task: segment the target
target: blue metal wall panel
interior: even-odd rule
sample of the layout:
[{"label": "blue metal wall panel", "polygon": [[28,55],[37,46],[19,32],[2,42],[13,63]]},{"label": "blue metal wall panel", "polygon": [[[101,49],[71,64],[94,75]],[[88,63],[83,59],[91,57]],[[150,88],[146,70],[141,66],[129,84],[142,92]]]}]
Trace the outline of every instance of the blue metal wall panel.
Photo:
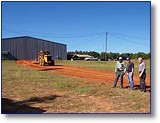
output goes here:
[{"label": "blue metal wall panel", "polygon": [[52,59],[56,59],[57,57],[57,55],[62,59],[66,60],[67,58],[67,46],[64,44],[62,44],[54,42],[44,40],[31,37],[26,36],[24,37],[10,38],[2,39],[2,51],[9,51],[11,55],[17,59],[33,59],[37,58],[37,53],[41,50],[46,50],[50,51],[51,55],[52,55]]}]

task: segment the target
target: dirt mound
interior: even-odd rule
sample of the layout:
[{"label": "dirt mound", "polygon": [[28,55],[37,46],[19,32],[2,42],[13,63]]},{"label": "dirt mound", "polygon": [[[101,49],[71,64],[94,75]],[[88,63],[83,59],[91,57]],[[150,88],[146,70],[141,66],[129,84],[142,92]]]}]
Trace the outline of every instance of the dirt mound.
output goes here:
[{"label": "dirt mound", "polygon": [[[19,64],[33,68],[34,68],[41,71],[45,71],[54,72],[62,74],[69,76],[79,77],[82,78],[86,79],[90,81],[101,82],[106,82],[112,84],[113,84],[114,79],[115,77],[115,73],[108,71],[97,70],[81,67],[66,66],[62,65],[48,66],[41,66],[37,64],[33,64],[32,61],[28,60],[20,60],[16,62],[18,63],[16,64]],[[124,85],[125,87],[129,86],[128,79],[127,81],[127,76],[125,73],[124,78]],[[139,78],[136,74],[134,77],[134,81],[135,85],[139,85]],[[147,76],[146,81],[148,87],[150,87],[150,77]]]}]

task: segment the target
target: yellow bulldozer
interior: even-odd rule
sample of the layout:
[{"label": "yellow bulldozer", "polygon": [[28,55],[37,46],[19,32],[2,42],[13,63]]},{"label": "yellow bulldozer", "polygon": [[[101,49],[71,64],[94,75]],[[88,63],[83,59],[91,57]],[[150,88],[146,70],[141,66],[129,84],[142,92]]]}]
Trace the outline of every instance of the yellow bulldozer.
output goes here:
[{"label": "yellow bulldozer", "polygon": [[35,64],[40,64],[42,66],[48,65],[52,66],[55,65],[54,60],[52,60],[52,57],[49,51],[40,51],[38,54],[38,58],[34,60],[36,61],[32,62]]}]

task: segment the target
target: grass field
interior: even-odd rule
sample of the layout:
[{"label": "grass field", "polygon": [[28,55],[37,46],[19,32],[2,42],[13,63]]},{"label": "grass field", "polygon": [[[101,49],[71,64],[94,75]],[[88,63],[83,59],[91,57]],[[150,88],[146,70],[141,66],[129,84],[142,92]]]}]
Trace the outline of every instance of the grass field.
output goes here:
[{"label": "grass field", "polygon": [[[92,113],[96,112],[110,113],[150,113],[150,93],[144,93],[137,90],[134,91],[126,89],[112,88],[110,84],[104,83],[97,83],[93,81],[88,81],[84,79],[74,77],[70,77],[56,73],[52,73],[45,71],[41,71],[37,70],[27,67],[21,66],[15,63],[15,61],[9,61],[5,60],[7,61],[2,61],[2,113],[45,113],[50,112],[71,113],[88,113],[88,112]],[[59,64],[75,65],[79,62],[78,64],[79,66],[92,67],[92,69],[95,65],[95,69],[111,69],[110,64],[107,68],[104,62],[97,63],[98,65],[94,62],[90,62],[73,61],[75,62],[67,61],[55,61]],[[105,66],[105,68],[102,67]]]},{"label": "grass field", "polygon": [[[75,66],[90,68],[92,68],[100,70],[104,70],[109,71],[107,70],[114,72],[114,69],[117,61],[106,61],[108,62],[100,61],[83,61],[77,60],[73,61],[67,60],[56,60],[56,64],[66,65]],[[145,61],[147,68],[147,72],[146,70],[147,75],[150,75],[150,60],[145,60]],[[138,64],[139,66],[138,60],[133,60],[133,62],[135,66],[135,74],[138,74]],[[125,63],[127,64],[126,61]]]}]

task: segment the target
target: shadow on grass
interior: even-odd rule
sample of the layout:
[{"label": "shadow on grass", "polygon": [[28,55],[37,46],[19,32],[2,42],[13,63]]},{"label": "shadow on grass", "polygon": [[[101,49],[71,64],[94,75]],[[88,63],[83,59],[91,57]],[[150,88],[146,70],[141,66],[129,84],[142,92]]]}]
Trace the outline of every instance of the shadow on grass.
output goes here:
[{"label": "shadow on grass", "polygon": [[53,70],[62,69],[64,68],[44,68],[46,69],[41,69],[38,71],[46,71]]},{"label": "shadow on grass", "polygon": [[64,66],[62,65],[53,65],[56,66]]},{"label": "shadow on grass", "polygon": [[39,103],[51,101],[53,101],[55,98],[60,97],[62,96],[54,95],[50,95],[52,96],[40,97],[33,97],[27,100],[20,101],[16,101],[6,98],[2,98],[2,109],[1,113],[4,114],[18,114],[25,113],[23,114],[38,113],[42,113],[46,111],[46,110],[35,107],[30,106],[30,104]]},{"label": "shadow on grass", "polygon": [[[150,86],[147,86],[146,84],[146,91],[150,93],[151,89],[150,91]],[[140,89],[140,85],[134,85],[135,89]],[[125,88],[130,88],[130,86],[126,86]]]},{"label": "shadow on grass", "polygon": [[41,97],[31,97],[30,99],[21,101],[19,103],[23,104],[27,104],[27,103],[31,104],[35,103],[39,103],[51,101],[58,97],[62,97],[61,96],[55,95],[49,95],[51,96]]}]

